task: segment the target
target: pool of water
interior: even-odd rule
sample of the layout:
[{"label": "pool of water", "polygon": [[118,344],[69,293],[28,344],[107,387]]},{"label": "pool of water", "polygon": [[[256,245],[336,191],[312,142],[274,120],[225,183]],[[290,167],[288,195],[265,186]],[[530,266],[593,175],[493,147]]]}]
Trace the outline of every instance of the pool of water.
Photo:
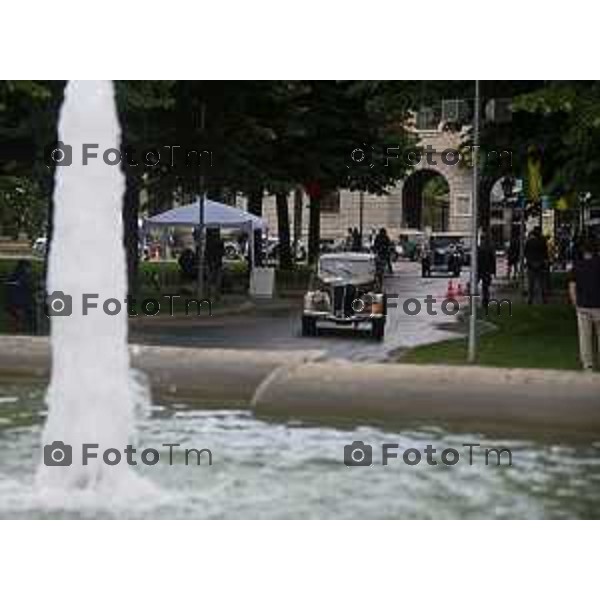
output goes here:
[{"label": "pool of water", "polygon": [[[556,440],[488,437],[477,432],[459,433],[431,427],[385,430],[363,426],[342,429],[298,423],[276,423],[259,420],[248,411],[190,410],[181,405],[155,406],[140,424],[137,449],[156,448],[162,450],[158,464],[132,466],[152,488],[143,493],[100,496],[82,492],[51,498],[35,490],[34,473],[41,456],[40,432],[45,412],[42,386],[0,384],[0,518],[386,518],[600,518],[600,443],[585,441],[559,444]],[[400,458],[391,458],[387,466],[382,465],[381,446],[386,443],[397,444],[399,457],[406,448],[424,449],[430,443],[436,450],[437,466],[427,464],[424,452],[420,463],[410,467]],[[373,466],[347,467],[344,463],[344,446],[358,439],[373,447]],[[508,466],[506,452],[499,467],[493,452],[486,466],[482,450],[475,448],[471,465],[465,444],[481,444],[481,448],[510,448],[513,466]],[[184,448],[211,449],[212,466],[204,453],[198,467],[193,452],[188,456],[191,464],[185,465]],[[460,460],[453,466],[441,464],[440,453],[445,448],[460,449]],[[181,444],[173,453],[173,465],[169,465],[169,450],[161,444]]]}]

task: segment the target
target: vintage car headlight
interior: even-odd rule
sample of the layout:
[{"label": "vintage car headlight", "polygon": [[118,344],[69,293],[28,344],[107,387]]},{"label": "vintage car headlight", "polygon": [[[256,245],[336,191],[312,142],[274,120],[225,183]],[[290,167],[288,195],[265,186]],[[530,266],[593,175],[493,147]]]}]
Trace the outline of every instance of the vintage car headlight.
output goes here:
[{"label": "vintage car headlight", "polygon": [[385,311],[384,303],[385,303],[384,299],[384,295],[379,293],[371,294],[371,315],[383,315]]}]

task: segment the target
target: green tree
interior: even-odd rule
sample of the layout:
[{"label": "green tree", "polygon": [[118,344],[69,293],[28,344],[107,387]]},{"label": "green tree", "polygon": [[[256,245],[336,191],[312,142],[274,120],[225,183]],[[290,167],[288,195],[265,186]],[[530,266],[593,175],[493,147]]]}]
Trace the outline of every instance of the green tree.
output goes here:
[{"label": "green tree", "polygon": [[422,194],[423,206],[423,225],[431,227],[435,231],[443,231],[447,229],[446,216],[448,214],[449,192],[449,187],[447,182],[443,176],[431,177],[424,185]]}]

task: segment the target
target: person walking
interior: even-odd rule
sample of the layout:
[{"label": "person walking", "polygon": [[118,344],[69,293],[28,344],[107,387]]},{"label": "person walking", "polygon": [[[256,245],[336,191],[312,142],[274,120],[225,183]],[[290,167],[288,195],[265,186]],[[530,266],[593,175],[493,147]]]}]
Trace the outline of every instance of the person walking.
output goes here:
[{"label": "person walking", "polygon": [[513,235],[511,238],[507,254],[507,276],[508,280],[515,279],[517,278],[519,261],[520,257],[520,243],[518,235]]},{"label": "person walking", "polygon": [[383,267],[391,275],[393,271],[391,260],[392,254],[392,242],[387,233],[386,228],[381,228],[375,238],[373,245],[373,251],[376,256],[376,261],[378,257],[382,261]]},{"label": "person walking", "polygon": [[477,262],[478,279],[481,284],[482,293],[481,291],[482,306],[487,309],[490,299],[490,289],[492,278],[496,276],[496,255],[495,250],[488,237],[483,235],[478,249]]},{"label": "person walking", "polygon": [[[569,276],[569,296],[572,303],[576,308],[578,328],[580,360],[584,370],[591,371],[594,367],[594,353],[597,359],[600,346],[600,257],[598,253],[598,244],[588,242],[582,245],[582,257],[575,262]],[[596,351],[594,352],[594,337],[596,344]]]},{"label": "person walking", "polygon": [[375,256],[376,277],[380,288],[383,288],[383,278],[385,270],[389,263],[390,257],[390,249],[391,243],[385,228],[381,228],[374,241],[373,245],[373,249]]},{"label": "person walking", "polygon": [[542,235],[541,228],[537,225],[530,235],[525,245],[524,251],[527,268],[528,278],[528,303],[531,304],[538,298],[544,303],[546,302],[546,270],[548,267],[548,252],[546,240]]}]

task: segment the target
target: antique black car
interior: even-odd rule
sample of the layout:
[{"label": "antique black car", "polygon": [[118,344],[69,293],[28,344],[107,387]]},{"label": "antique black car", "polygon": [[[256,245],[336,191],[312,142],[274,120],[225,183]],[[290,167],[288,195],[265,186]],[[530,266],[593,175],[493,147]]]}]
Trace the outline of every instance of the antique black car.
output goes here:
[{"label": "antique black car", "polygon": [[341,325],[352,326],[356,329],[362,324],[369,325],[373,339],[382,340],[384,336],[386,317],[386,297],[376,283],[375,261],[373,255],[366,253],[332,253],[322,255],[319,261],[318,270],[304,299],[304,308],[302,318],[302,335],[312,336],[317,334],[318,323],[327,322]]},{"label": "antique black car", "polygon": [[448,274],[454,277],[459,277],[463,266],[465,262],[464,244],[462,236],[449,234],[439,235],[434,234],[430,239],[426,249],[421,260],[422,272],[422,277],[429,277],[435,273],[439,273]]}]

